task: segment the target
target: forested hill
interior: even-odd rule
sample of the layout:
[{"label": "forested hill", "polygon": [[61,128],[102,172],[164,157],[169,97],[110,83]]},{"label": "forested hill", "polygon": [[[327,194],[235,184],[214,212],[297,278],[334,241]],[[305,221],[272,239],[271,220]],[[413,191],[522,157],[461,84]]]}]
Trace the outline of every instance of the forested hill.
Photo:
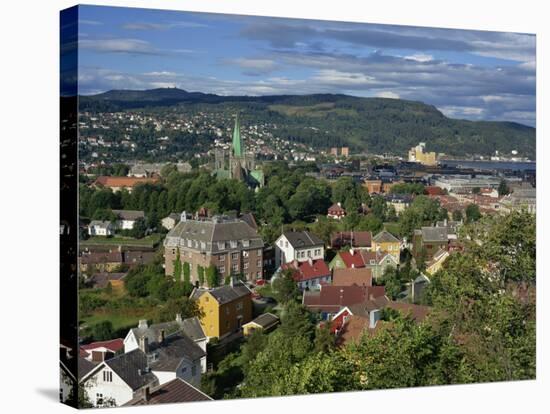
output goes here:
[{"label": "forested hill", "polygon": [[329,94],[257,96],[224,96],[186,91],[174,88],[163,88],[142,91],[130,90],[115,90],[92,96],[80,96],[80,111],[117,111],[131,109],[148,109],[158,111],[176,106],[183,112],[227,112],[228,116],[236,111],[241,112],[242,124],[267,122],[277,124],[277,136],[321,148],[344,145],[349,145],[353,150],[405,155],[408,148],[420,142],[426,142],[428,149],[452,155],[461,156],[477,154],[490,155],[496,150],[507,155],[515,149],[520,155],[535,159],[536,139],[535,128],[509,122],[470,121],[447,118],[436,107],[420,102],[381,98],[366,98]]}]

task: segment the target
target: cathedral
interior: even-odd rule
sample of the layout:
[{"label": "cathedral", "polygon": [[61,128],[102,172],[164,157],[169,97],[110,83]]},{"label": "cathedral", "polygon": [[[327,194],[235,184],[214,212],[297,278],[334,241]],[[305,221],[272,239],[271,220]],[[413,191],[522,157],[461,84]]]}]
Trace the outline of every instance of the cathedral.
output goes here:
[{"label": "cathedral", "polygon": [[264,174],[262,169],[256,166],[255,157],[253,153],[246,153],[240,131],[240,126],[238,114],[237,113],[233,132],[231,148],[228,155],[224,149],[215,149],[215,164],[213,174],[219,179],[223,179],[232,178],[244,182],[251,188],[257,189],[263,187],[264,183]]}]

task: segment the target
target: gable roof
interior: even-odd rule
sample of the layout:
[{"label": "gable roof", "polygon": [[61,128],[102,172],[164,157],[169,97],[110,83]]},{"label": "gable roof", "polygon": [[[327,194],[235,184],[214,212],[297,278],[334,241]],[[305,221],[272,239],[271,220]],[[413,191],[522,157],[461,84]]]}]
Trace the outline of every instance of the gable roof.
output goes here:
[{"label": "gable roof", "polygon": [[154,374],[148,370],[148,359],[146,354],[138,348],[126,353],[103,362],[107,366],[111,369],[134,391],[158,380]]},{"label": "gable roof", "polygon": [[191,298],[196,299],[200,298],[203,294],[207,292],[211,294],[220,305],[228,303],[251,294],[251,292],[249,288],[241,282],[239,282],[234,285],[235,286],[227,285],[211,289],[199,288],[194,289],[191,295]]},{"label": "gable roof", "polygon": [[176,378],[151,390],[149,398],[147,402],[143,396],[138,396],[127,402],[124,406],[152,405],[157,404],[173,403],[212,400],[212,398],[180,378]]},{"label": "gable roof", "polygon": [[339,286],[349,286],[353,285],[364,286],[372,286],[372,270],[369,268],[362,267],[358,268],[349,268],[341,269],[335,268],[333,271],[333,279],[332,284]]},{"label": "gable roof", "polygon": [[427,316],[430,313],[431,309],[429,306],[419,305],[407,303],[391,301],[385,306],[398,311],[404,315],[409,315],[417,322],[422,322]]},{"label": "gable roof", "polygon": [[[256,249],[263,248],[264,244],[262,238],[251,226],[241,219],[231,219],[219,217],[213,217],[212,219],[196,220],[187,220],[181,221],[172,229],[167,233],[164,243],[165,247],[174,247],[181,246],[187,249],[192,248],[196,250],[207,251],[213,253],[232,250],[227,242],[236,241],[239,247],[244,247],[243,241],[247,240],[249,243],[246,249]],[[198,244],[191,247],[184,241],[196,242]],[[220,247],[218,242],[223,242],[227,245]]]},{"label": "gable roof", "polygon": [[182,321],[182,328],[184,333],[190,338],[194,341],[203,340],[201,339],[206,339],[206,335],[201,325],[198,317],[190,317],[192,318],[187,318]]},{"label": "gable roof", "polygon": [[241,215],[240,218],[242,220],[255,230],[259,229],[258,228],[258,226],[256,220],[254,216],[251,212],[249,212]]},{"label": "gable roof", "polygon": [[302,231],[300,232],[284,232],[283,235],[294,248],[299,248],[320,246],[324,246],[324,242],[319,237],[314,234],[307,231]]},{"label": "gable roof", "polygon": [[92,220],[89,225],[89,227],[97,227],[105,229],[112,226],[112,224],[110,221],[106,220]]},{"label": "gable roof", "polygon": [[338,203],[334,203],[333,205],[328,208],[329,215],[331,213],[345,213],[345,210]]},{"label": "gable roof", "polygon": [[165,338],[163,343],[156,342],[148,356],[150,361],[149,367],[155,371],[176,371],[182,360],[185,358],[191,361],[195,361],[205,356],[206,354],[204,350],[200,347],[190,338],[183,334],[175,334]]},{"label": "gable roof", "polygon": [[448,242],[447,227],[421,227],[422,238],[423,242]]},{"label": "gable roof", "polygon": [[323,277],[330,276],[330,271],[326,263],[323,259],[316,259],[318,260],[306,261],[302,262],[294,261],[281,265],[281,270],[288,270],[286,269],[294,270],[293,275],[293,279],[297,282]]},{"label": "gable roof", "polygon": [[373,237],[373,241],[377,242],[378,243],[400,243],[400,240],[386,230],[383,230]]},{"label": "gable roof", "polygon": [[360,253],[360,252],[353,249],[349,251],[340,251],[338,254],[344,263],[346,268],[350,268],[354,267],[356,268],[360,267],[364,267],[365,265],[363,258]]},{"label": "gable roof", "polygon": [[385,290],[383,286],[378,286],[366,287],[354,285],[348,286],[322,285],[319,292],[314,292],[308,291],[304,292],[303,301],[304,306],[320,310],[326,312],[338,312],[342,307],[360,303],[364,301],[372,295],[380,296],[380,290],[384,291],[381,295],[385,294]]},{"label": "gable roof", "polygon": [[78,366],[78,377],[79,381],[94,369],[97,365],[94,363],[80,356],[79,355],[77,364]]},{"label": "gable roof", "polygon": [[98,348],[105,348],[115,353],[120,350],[123,349],[124,345],[123,339],[119,338],[113,340],[101,341],[94,342],[81,346],[80,348],[85,351],[92,350]]},{"label": "gable roof", "polygon": [[258,316],[258,317],[244,325],[253,324],[259,325],[260,326],[265,329],[270,327],[278,323],[280,318],[273,314],[268,312],[269,313],[264,313]]},{"label": "gable roof", "polygon": [[112,210],[112,211],[119,219],[124,220],[136,220],[139,218],[144,218],[145,216],[144,212],[142,211],[130,210]]},{"label": "gable roof", "polygon": [[140,184],[150,183],[153,184],[159,182],[158,178],[144,178],[129,177],[107,176],[100,176],[96,178],[95,184],[107,187],[113,187],[117,188],[122,187],[133,187]]}]

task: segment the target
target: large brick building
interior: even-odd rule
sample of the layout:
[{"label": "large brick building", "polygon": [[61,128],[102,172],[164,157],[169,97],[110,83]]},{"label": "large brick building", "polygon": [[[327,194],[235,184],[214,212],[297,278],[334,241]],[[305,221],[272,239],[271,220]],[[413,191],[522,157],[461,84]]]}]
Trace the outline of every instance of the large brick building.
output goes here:
[{"label": "large brick building", "polygon": [[199,277],[200,268],[205,270],[211,266],[216,266],[221,284],[226,276],[235,275],[242,275],[248,280],[262,279],[263,271],[263,240],[253,228],[243,220],[219,216],[210,218],[190,219],[182,213],[182,219],[167,235],[164,242],[165,254],[165,271],[167,275],[174,275],[174,266],[178,253],[182,264],[188,263],[190,268],[191,283],[205,284]]}]

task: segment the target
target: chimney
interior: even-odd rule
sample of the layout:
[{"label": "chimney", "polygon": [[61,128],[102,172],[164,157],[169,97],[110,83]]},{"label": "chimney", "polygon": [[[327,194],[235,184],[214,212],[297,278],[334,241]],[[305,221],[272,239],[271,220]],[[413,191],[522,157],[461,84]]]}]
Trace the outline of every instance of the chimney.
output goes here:
[{"label": "chimney", "polygon": [[380,319],[381,315],[381,313],[380,309],[374,309],[376,310],[372,310],[369,314],[369,328],[371,328],[371,329],[375,328],[377,323]]},{"label": "chimney", "polygon": [[175,321],[179,323],[181,323],[182,322],[181,313],[177,313],[176,316]]},{"label": "chimney", "polygon": [[145,386],[143,390],[143,399],[146,403],[147,402],[150,400],[150,390],[149,386]]},{"label": "chimney", "polygon": [[146,336],[143,336],[139,338],[139,349],[146,354],[149,352],[149,348],[148,339]]},{"label": "chimney", "polygon": [[233,287],[234,287],[234,282],[235,284],[234,280],[234,276],[231,275],[230,278],[230,286]]},{"label": "chimney", "polygon": [[163,344],[165,340],[165,333],[164,329],[162,329],[159,331],[158,338],[158,342],[159,344]]},{"label": "chimney", "polygon": [[308,258],[308,262],[311,267],[313,264],[313,262],[311,258]]},{"label": "chimney", "polygon": [[352,247],[349,251],[350,255],[353,256],[354,254],[355,253],[353,248]]},{"label": "chimney", "polygon": [[187,219],[187,215],[186,211],[184,211],[181,213],[180,220],[181,221],[186,221]]},{"label": "chimney", "polygon": [[354,269],[355,268],[355,264],[353,263],[352,262],[351,268]]},{"label": "chimney", "polygon": [[138,327],[140,329],[147,329],[148,327],[148,323],[146,319],[141,319],[143,320],[139,320]]}]

